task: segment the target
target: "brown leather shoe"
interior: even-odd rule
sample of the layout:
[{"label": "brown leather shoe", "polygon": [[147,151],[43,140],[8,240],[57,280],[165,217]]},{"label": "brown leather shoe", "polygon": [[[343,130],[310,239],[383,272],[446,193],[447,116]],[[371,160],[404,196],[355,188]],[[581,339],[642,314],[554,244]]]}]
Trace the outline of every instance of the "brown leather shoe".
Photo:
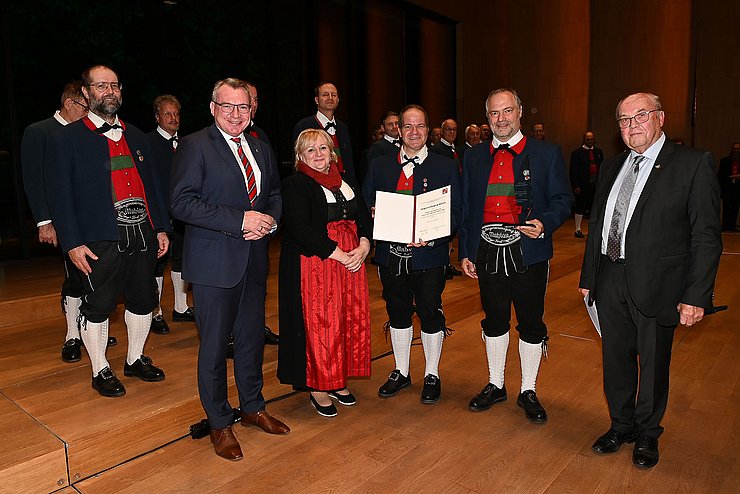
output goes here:
[{"label": "brown leather shoe", "polygon": [[239,444],[233,433],[231,426],[221,429],[211,429],[210,434],[210,439],[217,455],[228,460],[235,461],[242,459],[243,455]]},{"label": "brown leather shoe", "polygon": [[241,423],[243,426],[252,425],[258,426],[268,433],[273,434],[287,434],[291,429],[285,424],[279,420],[269,415],[264,409],[259,412],[252,414],[241,413]]}]

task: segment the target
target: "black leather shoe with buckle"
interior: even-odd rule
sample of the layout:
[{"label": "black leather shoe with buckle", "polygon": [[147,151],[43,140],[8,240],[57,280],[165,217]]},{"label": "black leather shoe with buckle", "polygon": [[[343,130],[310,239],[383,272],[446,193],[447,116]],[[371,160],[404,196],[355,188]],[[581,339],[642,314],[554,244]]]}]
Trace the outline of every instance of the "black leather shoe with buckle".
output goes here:
[{"label": "black leather shoe with buckle", "polygon": [[473,411],[484,411],[489,409],[496,403],[502,402],[507,400],[507,395],[505,387],[500,388],[489,382],[483,389],[483,390],[470,400],[469,405],[469,409]]},{"label": "black leather shoe with buckle", "polygon": [[403,376],[400,371],[397,369],[391,372],[387,381],[379,388],[378,395],[383,398],[388,398],[394,396],[399,393],[400,390],[411,385],[410,372],[408,376]]},{"label": "black leather shoe with buckle", "polygon": [[98,374],[98,375],[92,378],[92,386],[101,396],[110,397],[119,397],[125,395],[126,393],[125,387],[110,369],[109,367],[104,367]]},{"label": "black leather shoe with buckle", "polygon": [[81,360],[81,349],[82,343],[80,339],[74,338],[66,341],[63,347],[61,352],[62,360],[69,363],[76,362]]},{"label": "black leather shoe with buckle", "polygon": [[432,374],[430,374],[425,377],[420,399],[421,403],[426,404],[433,404],[439,401],[441,396],[441,381],[439,377]]},{"label": "black leather shoe with buckle", "polygon": [[163,371],[152,364],[152,360],[148,357],[143,355],[132,364],[124,363],[124,375],[128,377],[138,377],[144,381],[149,382],[158,382],[165,379],[165,375]]}]

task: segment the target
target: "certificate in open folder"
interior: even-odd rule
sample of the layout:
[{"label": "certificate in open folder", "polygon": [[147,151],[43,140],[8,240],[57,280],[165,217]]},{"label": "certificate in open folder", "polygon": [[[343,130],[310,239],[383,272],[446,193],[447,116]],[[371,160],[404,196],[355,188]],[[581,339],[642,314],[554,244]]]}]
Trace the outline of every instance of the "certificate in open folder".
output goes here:
[{"label": "certificate in open folder", "polygon": [[378,191],[376,195],[373,239],[405,244],[422,240],[427,242],[451,235],[451,186],[444,187],[415,196],[404,194]]}]

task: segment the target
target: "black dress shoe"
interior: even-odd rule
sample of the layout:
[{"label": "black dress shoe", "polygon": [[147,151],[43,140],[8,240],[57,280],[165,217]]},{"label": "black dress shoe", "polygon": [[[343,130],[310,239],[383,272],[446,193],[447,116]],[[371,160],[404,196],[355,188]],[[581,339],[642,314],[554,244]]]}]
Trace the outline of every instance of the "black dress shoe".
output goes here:
[{"label": "black dress shoe", "polygon": [[531,422],[541,424],[547,422],[547,415],[545,410],[539,402],[536,395],[535,391],[531,390],[526,390],[518,396],[517,405],[525,410],[525,415]]},{"label": "black dress shoe", "polygon": [[634,431],[626,433],[620,432],[610,428],[607,432],[598,438],[592,446],[592,450],[601,454],[617,452],[623,443],[632,443],[638,438],[638,434]]},{"label": "black dress shoe", "polygon": [[275,333],[267,326],[264,327],[265,339],[265,344],[270,345],[278,345],[279,343],[279,335]]},{"label": "black dress shoe", "polygon": [[98,375],[92,378],[92,387],[101,395],[107,397],[119,397],[125,395],[126,391],[124,386],[110,369],[109,367],[106,367],[98,373]]},{"label": "black dress shoe", "polygon": [[341,404],[345,406],[351,406],[356,404],[356,399],[354,395],[350,392],[344,395],[339,394],[333,391],[328,392],[329,397],[337,400]]},{"label": "black dress shoe", "polygon": [[430,374],[425,377],[420,399],[422,404],[433,404],[439,401],[441,396],[441,381],[439,377],[432,374]]},{"label": "black dress shoe", "polygon": [[81,347],[82,343],[80,339],[74,338],[66,341],[63,347],[61,352],[62,360],[69,363],[76,362],[81,360]]},{"label": "black dress shoe", "polygon": [[107,347],[111,347],[116,346],[118,342],[117,341],[116,337],[112,336],[109,336],[108,339],[107,343]]},{"label": "black dress shoe", "polygon": [[408,376],[403,376],[400,371],[397,369],[391,372],[387,381],[379,388],[378,395],[382,398],[388,398],[394,396],[399,393],[400,390],[411,385],[410,372]]},{"label": "black dress shoe", "polygon": [[310,402],[314,407],[319,415],[326,417],[335,417],[338,413],[336,408],[333,403],[327,406],[323,406],[318,403],[310,393],[309,394]]},{"label": "black dress shoe", "polygon": [[172,318],[172,322],[195,322],[193,307],[189,307],[185,312],[180,313],[173,309]]},{"label": "black dress shoe", "polygon": [[656,465],[659,460],[658,443],[658,439],[659,438],[641,435],[637,440],[634,447],[632,459],[634,465],[639,468],[650,468]]},{"label": "black dress shoe", "polygon": [[575,232],[574,236],[577,238],[585,238],[585,235],[579,230]]},{"label": "black dress shoe", "polygon": [[124,365],[124,375],[128,377],[138,377],[144,381],[149,382],[158,382],[165,379],[165,375],[163,371],[152,364],[152,360],[148,357],[143,355],[133,363],[129,365],[126,361]]},{"label": "black dress shoe", "polygon": [[168,326],[162,315],[153,316],[150,327],[150,332],[157,334],[162,334],[160,335],[168,334],[170,331]]},{"label": "black dress shoe", "polygon": [[489,409],[496,403],[502,402],[507,400],[507,395],[505,387],[500,388],[489,382],[480,393],[473,397],[469,403],[469,409],[473,411],[484,411]]}]

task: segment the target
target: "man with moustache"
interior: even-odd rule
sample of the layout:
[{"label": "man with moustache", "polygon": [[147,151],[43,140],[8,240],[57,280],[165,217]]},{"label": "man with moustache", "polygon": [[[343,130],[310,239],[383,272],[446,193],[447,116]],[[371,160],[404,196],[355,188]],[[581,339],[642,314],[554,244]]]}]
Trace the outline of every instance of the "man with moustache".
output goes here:
[{"label": "man with moustache", "polygon": [[233,411],[228,401],[226,355],[228,337],[234,335],[234,368],[243,426],[255,425],[272,434],[285,434],[291,429],[266,412],[262,389],[263,383],[262,368],[264,339],[265,305],[269,237],[276,229],[281,213],[280,180],[272,152],[267,144],[244,132],[252,120],[248,85],[239,79],[227,78],[216,83],[212,92],[210,108],[214,124],[184,138],[175,157],[171,191],[171,209],[173,216],[186,224],[183,263],[183,277],[192,283],[196,310],[195,315],[200,334],[200,346],[198,360],[198,385],[201,402],[211,427],[210,436],[216,454],[224,459],[239,460],[243,456],[240,446],[232,431]]},{"label": "man with moustache", "polygon": [[603,163],[589,222],[589,230],[579,284],[581,294],[597,306],[602,338],[604,388],[611,419],[610,429],[595,441],[591,449],[600,454],[614,453],[625,443],[636,442],[631,460],[638,468],[651,468],[659,462],[658,439],[664,428],[659,424],[667,406],[670,357],[675,326],[680,323],[688,327],[700,321],[712,302],[713,287],[722,249],[719,215],[719,191],[711,153],[672,143],[662,131],[665,117],[659,97],[649,93],[635,93],[621,100],[616,109],[616,121],[628,150]]},{"label": "man with moustache", "polygon": [[481,302],[485,316],[481,323],[488,364],[489,382],[468,404],[472,411],[483,411],[508,398],[504,384],[504,372],[509,342],[509,333],[512,301],[516,312],[521,368],[521,386],[517,402],[531,422],[542,424],[547,421],[547,415],[536,394],[536,380],[542,355],[546,350],[547,328],[543,320],[545,296],[549,271],[549,261],[553,254],[552,234],[570,216],[572,197],[560,150],[557,146],[523,136],[521,130],[522,103],[514,90],[502,88],[491,92],[486,100],[486,113],[493,132],[493,141],[488,145],[477,146],[466,153],[463,169],[463,220],[460,230],[459,255],[464,273],[479,282]]},{"label": "man with moustache", "polygon": [[[396,367],[378,391],[380,398],[390,398],[411,384],[409,365],[411,344],[413,337],[412,315],[416,312],[421,322],[421,337],[426,363],[421,399],[424,404],[434,404],[441,398],[441,382],[438,369],[443,341],[447,331],[445,318],[442,308],[442,294],[445,284],[445,268],[449,263],[449,244],[451,236],[427,241],[420,239],[407,245],[381,241],[376,244],[375,261],[378,265],[389,321],[386,331],[390,332]],[[428,118],[424,109],[417,105],[409,105],[400,112],[401,150],[393,155],[384,155],[372,161],[363,185],[363,195],[369,207],[374,208],[378,191],[416,195],[451,185],[452,202],[451,235],[456,231],[460,221],[460,200],[459,177],[454,161],[448,158],[428,151],[426,144],[428,129]]]},{"label": "man with moustache", "polygon": [[[172,95],[165,94],[157,97],[153,102],[155,118],[158,125],[156,129],[147,135],[150,145],[162,197],[167,199],[169,192],[169,186],[173,157],[179,142],[180,113],[181,105],[178,99]],[[182,250],[184,227],[183,223],[171,219],[173,233],[169,252],[164,256],[158,259],[155,275],[158,291],[158,305],[153,315],[150,331],[157,334],[169,334],[169,328],[162,312],[161,303],[164,281],[164,272],[167,262],[171,259],[172,264],[171,275],[174,297],[174,306],[171,319],[175,322],[194,322],[193,309],[187,306],[187,282],[182,279]]]},{"label": "man with moustache", "polygon": [[300,132],[308,128],[323,129],[331,136],[337,158],[337,164],[341,173],[354,178],[356,176],[351,142],[347,125],[334,116],[339,103],[339,96],[337,88],[332,82],[322,81],[315,88],[315,102],[317,106],[317,112],[301,120],[295,125],[293,133],[294,143]]},{"label": "man with moustache", "polygon": [[575,221],[575,238],[585,238],[581,230],[581,225],[584,214],[587,214],[590,210],[596,184],[598,179],[600,166],[604,159],[603,151],[595,146],[595,134],[591,131],[586,131],[583,136],[582,146],[572,152],[570,160],[570,180],[575,199],[574,207]]},{"label": "man with moustache", "polygon": [[85,117],[53,134],[50,140],[50,151],[45,160],[47,198],[60,243],[74,265],[85,278],[83,283],[81,335],[92,364],[92,386],[101,396],[114,397],[125,395],[126,389],[111,370],[105,355],[110,317],[122,292],[125,300],[125,319],[128,335],[128,350],[123,368],[124,374],[152,382],[164,380],[165,375],[143,352],[151,321],[152,311],[157,305],[156,285],[153,276],[156,260],[167,252],[169,223],[165,204],[158,189],[146,136],[134,127],[121,121],[117,114],[122,102],[122,87],[116,73],[107,66],[97,65],[82,73],[82,90],[88,102],[90,111]]},{"label": "man with moustache", "polygon": [[[21,158],[24,187],[38,230],[39,242],[58,246],[57,233],[50,213],[45,190],[45,175],[43,167],[45,156],[48,152],[48,141],[51,135],[65,126],[82,118],[87,114],[88,108],[79,80],[65,84],[61,98],[61,106],[52,117],[29,125],[24,132],[21,147]],[[69,258],[64,255],[65,275],[61,293],[62,310],[65,315],[67,331],[61,353],[62,360],[66,362],[76,362],[81,360],[81,342],[78,320],[82,291],[81,280]],[[117,344],[116,338],[109,336],[108,347]]]}]

